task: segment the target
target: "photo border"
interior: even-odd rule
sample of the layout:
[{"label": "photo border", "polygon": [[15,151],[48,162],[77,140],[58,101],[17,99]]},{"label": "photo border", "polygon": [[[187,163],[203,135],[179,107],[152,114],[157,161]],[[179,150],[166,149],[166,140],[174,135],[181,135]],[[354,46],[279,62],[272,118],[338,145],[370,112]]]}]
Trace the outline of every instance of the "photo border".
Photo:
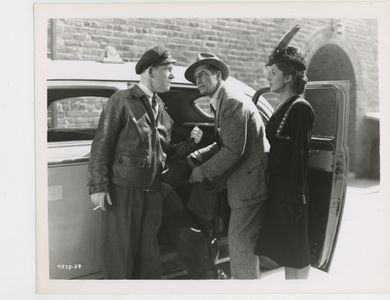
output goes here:
[{"label": "photo border", "polygon": [[[48,241],[47,182],[46,103],[42,103],[39,99],[46,99],[46,81],[47,27],[48,20],[52,18],[138,18],[148,17],[169,18],[179,17],[190,18],[194,16],[230,18],[375,18],[378,22],[378,50],[380,111],[382,116],[389,114],[389,103],[383,99],[389,99],[389,89],[387,73],[390,68],[389,57],[390,15],[388,3],[353,3],[353,11],[350,3],[318,2],[313,3],[288,1],[288,4],[280,2],[275,3],[252,1],[241,3],[230,1],[224,3],[217,1],[211,3],[207,1],[179,3],[175,1],[168,3],[151,1],[146,3],[92,4],[34,4],[34,44],[35,66],[35,134],[36,166],[36,210],[37,292],[45,294],[59,293],[140,294],[168,294],[172,293],[183,294],[192,293],[229,294],[286,293],[333,293],[390,292],[390,284],[384,286],[383,281],[375,281],[370,273],[365,285],[357,284],[347,278],[345,282],[324,281],[318,282],[310,279],[303,281],[283,281],[276,284],[263,281],[244,280],[206,281],[182,280],[157,281],[145,280],[124,281],[118,280],[50,280],[48,274]],[[389,182],[389,165],[383,154],[390,153],[384,134],[389,126],[389,118],[381,118],[380,131],[381,139],[381,182]],[[382,184],[383,197],[389,194],[389,188]],[[383,257],[382,262],[389,267],[389,257]],[[380,246],[389,248],[389,238]],[[383,270],[379,275],[388,276],[388,272]],[[388,220],[383,222],[390,228]],[[390,211],[389,206],[385,206],[386,211]]]}]

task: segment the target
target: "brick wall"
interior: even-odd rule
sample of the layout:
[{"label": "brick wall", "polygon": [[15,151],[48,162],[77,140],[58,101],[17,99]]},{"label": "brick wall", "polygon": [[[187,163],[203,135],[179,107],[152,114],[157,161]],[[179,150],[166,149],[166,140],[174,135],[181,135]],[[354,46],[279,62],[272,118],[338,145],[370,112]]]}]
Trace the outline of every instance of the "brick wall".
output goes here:
[{"label": "brick wall", "polygon": [[[148,19],[58,19],[49,21],[48,57],[56,59],[95,60],[102,55],[103,51],[107,45],[114,45],[124,59],[136,61],[145,50],[158,44],[167,47],[180,65],[189,65],[200,51],[209,51],[215,53],[228,63],[231,68],[231,74],[256,89],[268,85],[263,75],[264,65],[271,50],[282,34],[299,22],[303,27],[291,44],[306,50],[308,62],[324,46],[333,44],[346,53],[346,58],[352,66],[354,83],[352,87],[354,96],[351,108],[350,140],[349,144],[352,154],[351,169],[358,175],[368,174],[372,166],[364,158],[371,155],[368,145],[373,134],[378,135],[377,131],[373,132],[373,127],[366,124],[364,114],[370,111],[378,111],[379,107],[378,95],[377,28],[375,20],[365,19],[345,19],[341,20],[324,19]],[[345,57],[343,61],[333,61],[328,65],[324,63],[324,68],[332,68],[332,64],[345,64]],[[334,31],[335,27],[342,29],[338,32]]]},{"label": "brick wall", "polygon": [[108,98],[102,97],[92,97],[82,97],[62,99],[54,102],[48,108],[48,114],[47,125],[49,129],[64,128],[96,128],[102,109]]}]

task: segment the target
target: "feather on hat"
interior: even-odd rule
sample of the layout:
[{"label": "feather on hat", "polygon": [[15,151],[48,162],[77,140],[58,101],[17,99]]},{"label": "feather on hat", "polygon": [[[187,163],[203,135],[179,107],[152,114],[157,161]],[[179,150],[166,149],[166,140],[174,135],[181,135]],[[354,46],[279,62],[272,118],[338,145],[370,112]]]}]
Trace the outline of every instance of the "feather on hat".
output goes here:
[{"label": "feather on hat", "polygon": [[290,62],[297,65],[300,68],[304,70],[307,68],[304,62],[304,56],[300,53],[298,48],[292,47],[288,45],[292,39],[297,33],[300,29],[300,25],[297,24],[291,29],[283,35],[276,46],[275,46],[273,51],[269,58],[268,62],[265,66],[269,66],[277,62],[285,61],[286,62]]}]

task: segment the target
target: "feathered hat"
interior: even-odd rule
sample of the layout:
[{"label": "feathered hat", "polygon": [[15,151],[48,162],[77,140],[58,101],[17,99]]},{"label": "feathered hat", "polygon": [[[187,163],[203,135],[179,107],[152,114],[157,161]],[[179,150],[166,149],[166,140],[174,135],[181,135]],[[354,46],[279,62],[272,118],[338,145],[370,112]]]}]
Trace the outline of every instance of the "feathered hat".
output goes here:
[{"label": "feathered hat", "polygon": [[268,62],[265,66],[269,66],[277,62],[281,62],[282,61],[286,62],[290,62],[297,65],[300,69],[305,70],[306,66],[304,62],[304,56],[300,53],[298,48],[288,46],[289,43],[296,34],[300,29],[300,25],[297,24],[290,30],[282,36],[269,58]]}]

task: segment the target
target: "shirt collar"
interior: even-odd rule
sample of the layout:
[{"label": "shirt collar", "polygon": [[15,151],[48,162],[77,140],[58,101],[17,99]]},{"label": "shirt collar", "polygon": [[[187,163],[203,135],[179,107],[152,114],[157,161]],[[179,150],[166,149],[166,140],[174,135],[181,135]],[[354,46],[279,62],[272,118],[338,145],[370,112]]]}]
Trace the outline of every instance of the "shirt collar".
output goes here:
[{"label": "shirt collar", "polygon": [[153,96],[153,92],[149,89],[151,88],[149,88],[141,82],[139,82],[138,85],[142,91],[146,94],[150,102],[152,98]]},{"label": "shirt collar", "polygon": [[219,93],[220,90],[223,85],[222,81],[221,81],[219,86],[215,92],[214,93],[211,99],[210,103],[216,111],[217,105],[217,100]]}]

